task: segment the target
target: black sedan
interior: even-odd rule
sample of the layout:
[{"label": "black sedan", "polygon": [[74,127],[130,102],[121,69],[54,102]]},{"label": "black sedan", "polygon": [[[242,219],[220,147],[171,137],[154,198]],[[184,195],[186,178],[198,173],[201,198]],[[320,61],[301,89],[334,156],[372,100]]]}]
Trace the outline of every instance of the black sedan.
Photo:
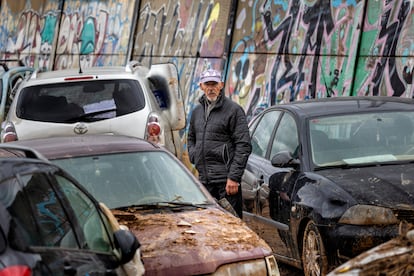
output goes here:
[{"label": "black sedan", "polygon": [[414,100],[394,97],[338,97],[281,104],[269,107],[252,120],[249,125],[253,149],[248,161],[242,183],[244,206],[244,221],[268,242],[279,260],[303,269],[305,275],[325,275],[333,268],[364,251],[398,235],[398,228],[401,221],[414,222]]},{"label": "black sedan", "polygon": [[52,164],[34,150],[24,147],[5,145],[0,145],[0,276],[77,275],[122,275],[133,271],[138,275],[143,275],[143,266],[140,257],[140,246],[139,242],[132,232],[121,228],[118,222],[105,205],[97,201],[70,175],[59,167]]}]

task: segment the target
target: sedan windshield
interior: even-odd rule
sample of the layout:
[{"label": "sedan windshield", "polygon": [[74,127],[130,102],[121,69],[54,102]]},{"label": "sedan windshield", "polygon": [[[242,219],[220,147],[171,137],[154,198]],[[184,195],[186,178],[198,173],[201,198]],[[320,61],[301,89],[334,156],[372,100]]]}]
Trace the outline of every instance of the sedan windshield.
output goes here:
[{"label": "sedan windshield", "polygon": [[135,153],[121,153],[81,157],[74,157],[56,160],[51,160],[66,170],[85,186],[92,195],[100,201],[105,203],[111,209],[121,207],[154,204],[160,202],[180,202],[191,203],[196,205],[208,203],[207,197],[187,171],[175,160],[165,152],[137,152]]},{"label": "sedan windshield", "polygon": [[371,164],[384,164],[392,162],[410,161],[414,160],[414,149],[413,132],[414,112],[388,112],[386,113],[372,113],[345,115],[339,116],[314,118],[309,122],[310,134],[311,156],[314,164],[320,167],[336,165]]}]

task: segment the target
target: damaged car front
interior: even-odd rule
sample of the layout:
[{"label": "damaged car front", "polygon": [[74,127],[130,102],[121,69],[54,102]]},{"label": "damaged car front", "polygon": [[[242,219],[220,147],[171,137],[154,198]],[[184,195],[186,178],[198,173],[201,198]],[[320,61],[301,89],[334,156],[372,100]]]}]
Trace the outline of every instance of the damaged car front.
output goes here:
[{"label": "damaged car front", "polygon": [[84,136],[59,137],[10,142],[29,146],[37,150],[54,163],[64,168],[83,183],[88,191],[109,207],[121,225],[125,226],[136,235],[141,244],[142,259],[145,267],[145,275],[252,275],[279,275],[278,265],[271,249],[264,241],[241,220],[222,208],[195,177],[173,154],[161,147],[137,138],[107,135],[86,135]]},{"label": "damaged car front", "polygon": [[398,235],[398,228],[401,221],[414,222],[414,119],[413,100],[388,97],[339,97],[341,98],[318,99],[279,105],[268,108],[251,122],[250,127],[253,149],[248,161],[242,183],[245,211],[243,218],[272,248],[278,260],[303,269],[305,275],[324,275],[338,265],[367,250]]},{"label": "damaged car front", "polygon": [[414,248],[413,242],[414,240],[414,225],[406,222],[401,222],[399,229],[399,235],[396,237],[367,251],[348,261],[335,269],[328,274],[328,276],[361,276],[368,275],[372,276],[389,275],[413,275],[414,271],[414,257],[412,253]]}]

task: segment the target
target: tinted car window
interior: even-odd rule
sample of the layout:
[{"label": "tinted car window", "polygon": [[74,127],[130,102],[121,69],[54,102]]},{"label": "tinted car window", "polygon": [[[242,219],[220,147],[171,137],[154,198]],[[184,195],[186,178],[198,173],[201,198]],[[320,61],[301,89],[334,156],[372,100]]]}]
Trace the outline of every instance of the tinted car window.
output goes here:
[{"label": "tinted car window", "polygon": [[253,133],[251,138],[252,142],[252,153],[260,156],[265,157],[267,148],[273,131],[273,127],[277,121],[280,114],[280,111],[272,111],[264,114],[261,120],[257,125]]},{"label": "tinted car window", "polygon": [[7,204],[10,213],[13,217],[10,233],[18,238],[11,240],[23,240],[25,245],[35,246],[39,246],[79,248],[77,243],[73,236],[72,228],[68,218],[55,191],[50,185],[45,175],[36,173],[37,174],[26,175],[21,178],[24,188],[21,190],[17,188],[18,184],[16,180],[12,180],[7,183],[7,197],[2,198],[2,203]]},{"label": "tinted car window", "polygon": [[70,82],[30,86],[27,87],[22,90],[17,105],[16,115],[23,119],[48,122],[65,123],[71,123],[79,121],[94,121],[117,117],[137,111],[141,109],[145,106],[145,101],[142,89],[137,80],[131,80],[120,79],[113,80]]},{"label": "tinted car window", "polygon": [[109,224],[103,224],[101,217],[92,201],[81,191],[68,180],[60,176],[56,176],[59,185],[62,189],[66,197],[70,202],[82,229],[89,249],[104,252],[111,252],[111,247],[110,245],[112,241],[107,233],[107,231]]},{"label": "tinted car window", "polygon": [[293,154],[296,150],[299,144],[298,139],[298,135],[297,126],[295,121],[293,117],[288,113],[284,113],[284,115],[281,120],[279,125],[272,145],[271,152],[271,157],[277,153],[281,151],[288,151]]}]

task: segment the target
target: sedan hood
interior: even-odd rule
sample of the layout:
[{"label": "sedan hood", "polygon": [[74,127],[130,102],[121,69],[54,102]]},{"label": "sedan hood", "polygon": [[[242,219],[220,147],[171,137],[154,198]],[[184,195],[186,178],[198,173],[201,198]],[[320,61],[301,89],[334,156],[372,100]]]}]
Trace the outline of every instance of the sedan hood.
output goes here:
[{"label": "sedan hood", "polygon": [[367,167],[347,169],[335,169],[318,171],[317,173],[327,178],[348,193],[356,200],[358,204],[369,204],[380,205],[386,207],[395,208],[399,206],[413,206],[414,200],[414,164],[405,164],[403,165],[388,165]]},{"label": "sedan hood", "polygon": [[216,208],[198,209],[192,211],[174,212],[135,211],[129,212],[115,210],[113,211],[120,224],[126,225],[138,238],[141,244],[142,256],[146,271],[146,275],[193,275],[213,273],[221,265],[246,260],[262,258],[271,254],[271,248],[241,220]]}]

